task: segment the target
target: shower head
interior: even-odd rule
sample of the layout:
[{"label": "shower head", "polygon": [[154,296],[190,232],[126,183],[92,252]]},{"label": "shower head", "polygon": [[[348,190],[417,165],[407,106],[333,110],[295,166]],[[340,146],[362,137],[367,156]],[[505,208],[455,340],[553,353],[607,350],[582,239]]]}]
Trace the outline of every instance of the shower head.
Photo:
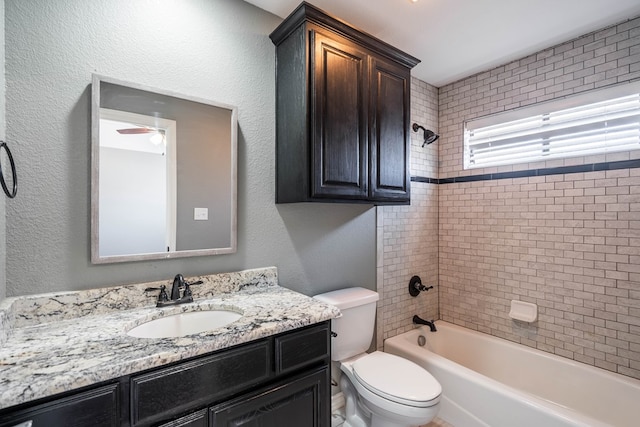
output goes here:
[{"label": "shower head", "polygon": [[436,134],[432,131],[423,127],[423,126],[419,125],[415,122],[412,126],[413,131],[417,132],[421,129],[423,130],[424,134],[424,141],[422,145],[422,147],[423,147],[432,143],[438,139],[439,135]]}]

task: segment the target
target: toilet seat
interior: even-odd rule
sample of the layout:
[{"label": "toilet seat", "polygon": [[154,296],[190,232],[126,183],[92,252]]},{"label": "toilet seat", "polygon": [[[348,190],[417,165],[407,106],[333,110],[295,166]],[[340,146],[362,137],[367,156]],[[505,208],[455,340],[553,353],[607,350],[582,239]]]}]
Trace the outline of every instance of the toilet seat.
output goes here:
[{"label": "toilet seat", "polygon": [[429,407],[438,404],[442,389],[438,381],[427,371],[415,363],[401,357],[378,351],[376,351],[354,361],[351,367],[355,379],[364,387],[371,392],[385,399],[401,404],[416,407]]}]

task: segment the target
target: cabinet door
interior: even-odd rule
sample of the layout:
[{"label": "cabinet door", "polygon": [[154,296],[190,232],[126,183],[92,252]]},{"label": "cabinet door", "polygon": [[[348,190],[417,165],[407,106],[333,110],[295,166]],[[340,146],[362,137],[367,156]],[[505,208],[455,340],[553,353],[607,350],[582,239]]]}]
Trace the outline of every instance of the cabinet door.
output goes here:
[{"label": "cabinet door", "polygon": [[408,69],[378,58],[372,57],[371,62],[370,123],[369,135],[370,139],[370,188],[371,196],[374,200],[381,201],[408,202],[410,198],[410,137],[409,133],[410,117],[410,73]]},{"label": "cabinet door", "polygon": [[210,427],[283,427],[287,426],[304,427],[330,427],[329,380],[329,368],[325,366],[311,374],[307,374],[252,395],[242,397],[233,401],[211,408],[210,413]]},{"label": "cabinet door", "polygon": [[368,56],[362,49],[346,41],[335,41],[336,35],[330,38],[316,31],[311,31],[311,118],[311,194],[311,198],[358,199],[368,198],[367,131],[367,111],[366,98],[368,82],[367,64]]}]

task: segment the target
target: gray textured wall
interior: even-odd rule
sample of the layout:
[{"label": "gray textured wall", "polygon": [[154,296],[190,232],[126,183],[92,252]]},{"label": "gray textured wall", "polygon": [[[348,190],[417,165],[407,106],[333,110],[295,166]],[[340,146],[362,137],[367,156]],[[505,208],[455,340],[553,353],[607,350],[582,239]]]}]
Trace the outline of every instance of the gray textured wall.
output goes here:
[{"label": "gray textured wall", "polygon": [[[5,78],[4,65],[5,61],[4,48],[4,0],[0,0],[0,139],[5,140],[5,119],[6,115],[5,102]],[[5,199],[4,195],[0,195],[0,300],[4,299],[6,291],[6,230],[5,207]]]},{"label": "gray textured wall", "polygon": [[[276,265],[283,285],[307,294],[353,285],[375,288],[375,210],[368,206],[340,204],[274,205],[275,86],[274,81],[275,50],[268,37],[281,19],[238,0],[104,0],[96,3],[82,0],[5,0],[7,136],[15,145],[14,155],[20,159],[20,196],[6,206],[7,296],[88,288],[168,278],[179,272],[190,275]],[[238,253],[230,255],[93,266],[90,262],[90,80],[93,72],[108,76],[239,106],[238,206]]]}]

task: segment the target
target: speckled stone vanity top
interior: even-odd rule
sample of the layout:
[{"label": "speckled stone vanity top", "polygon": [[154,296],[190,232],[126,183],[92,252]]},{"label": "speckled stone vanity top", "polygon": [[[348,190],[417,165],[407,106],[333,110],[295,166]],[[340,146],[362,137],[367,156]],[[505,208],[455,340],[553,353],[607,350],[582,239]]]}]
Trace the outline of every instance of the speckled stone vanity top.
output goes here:
[{"label": "speckled stone vanity top", "polygon": [[[186,278],[190,282],[201,279],[204,284],[192,287],[195,302],[171,307],[155,308],[158,291],[144,291],[149,287],[158,287],[164,283],[170,291],[171,281],[164,281],[82,291],[10,298],[0,303],[0,409],[174,362],[334,318],[339,315],[338,309],[306,296],[279,286],[275,267],[238,272]],[[127,336],[126,331],[148,320],[187,311],[218,309],[227,309],[241,313],[242,317],[233,323],[211,331],[177,338],[138,338]]]}]

